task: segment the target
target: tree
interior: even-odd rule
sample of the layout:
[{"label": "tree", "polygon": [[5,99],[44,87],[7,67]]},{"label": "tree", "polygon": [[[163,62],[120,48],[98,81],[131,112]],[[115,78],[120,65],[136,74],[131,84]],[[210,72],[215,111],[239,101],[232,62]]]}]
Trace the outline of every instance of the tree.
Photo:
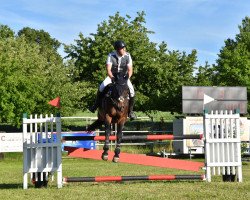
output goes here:
[{"label": "tree", "polygon": [[[250,17],[246,17],[242,21],[242,23],[239,27],[239,32],[234,39],[228,38],[225,42],[225,46],[220,50],[219,57],[217,63],[214,68],[215,72],[215,79],[214,81],[216,85],[226,86],[243,86],[247,87],[248,98],[249,100],[250,94],[250,37]],[[250,108],[248,105],[248,109],[250,112]]]},{"label": "tree", "polygon": [[250,78],[249,80],[250,72],[250,17],[246,17],[242,21],[242,25],[239,26],[239,34],[236,35],[235,39],[230,39],[230,38],[225,41],[225,46],[220,50],[219,57],[217,61],[217,65],[215,67],[215,81],[217,85],[240,86],[247,86],[250,90]]},{"label": "tree", "polygon": [[[80,33],[75,45],[72,44],[65,47],[65,51],[68,55],[68,58],[74,61],[76,67],[79,72],[79,76],[74,80],[79,80],[87,82],[93,85],[92,88],[97,88],[99,84],[106,76],[106,70],[105,65],[107,57],[107,53],[113,51],[113,42],[117,40],[124,40],[127,45],[127,49],[132,56],[134,69],[134,74],[132,77],[132,82],[135,86],[137,99],[136,104],[137,109],[144,111],[153,109],[166,110],[181,111],[181,86],[186,84],[189,85],[193,84],[193,77],[194,65],[196,61],[196,50],[187,56],[185,52],[173,51],[167,51],[167,45],[164,41],[159,45],[150,41],[149,34],[153,34],[153,31],[148,30],[145,26],[145,12],[138,12],[136,17],[133,20],[128,14],[124,18],[118,13],[109,17],[108,21],[104,21],[98,25],[97,32],[91,34],[87,37]],[[88,100],[94,100],[88,97]]]},{"label": "tree", "polygon": [[55,54],[47,49],[47,54],[51,54],[50,61],[40,53],[40,46],[34,43],[27,42],[25,37],[22,36],[17,38],[11,38],[7,40],[0,40],[0,78],[1,82],[0,89],[0,122],[5,122],[15,125],[21,125],[22,114],[25,112],[35,114],[43,114],[55,112],[55,108],[51,107],[48,103],[49,101],[57,96],[60,96],[62,100],[62,107],[61,111],[62,115],[72,114],[77,107],[80,100],[80,92],[81,92],[79,83],[71,83],[70,70],[73,67],[68,63],[64,65],[57,62],[52,62],[57,60]]},{"label": "tree", "polygon": [[205,66],[199,66],[198,71],[195,78],[196,78],[196,85],[199,86],[213,86],[214,78],[214,70],[213,66],[211,67],[208,63],[207,61],[205,64]]},{"label": "tree", "polygon": [[13,32],[15,31],[11,30],[11,28],[6,25],[0,25],[0,39],[2,39],[13,38],[15,33]]},{"label": "tree", "polygon": [[56,51],[61,45],[61,43],[57,40],[55,38],[51,38],[50,34],[47,32],[43,30],[39,30],[33,29],[29,27],[25,27],[19,31],[18,34],[19,38],[20,36],[24,36],[27,42],[33,42],[38,44],[39,46],[48,47]]},{"label": "tree", "polygon": [[61,43],[56,39],[51,37],[49,33],[43,30],[39,30],[33,29],[29,27],[25,27],[18,32],[18,37],[22,37],[21,36],[25,38],[26,42],[31,43],[31,44],[34,43],[38,45],[40,53],[44,55],[50,63],[51,59],[55,59],[51,62],[58,62],[58,64],[62,64],[63,60],[58,52],[58,50],[61,45]]},{"label": "tree", "polygon": [[[105,65],[107,57],[108,52],[113,51],[113,43],[117,40],[125,40],[129,51],[132,55],[134,64],[134,74],[136,77],[137,71],[137,64],[140,65],[145,62],[141,59],[148,60],[146,54],[150,55],[149,50],[157,51],[151,47],[155,47],[155,43],[150,43],[147,34],[151,33],[141,24],[145,21],[144,18],[145,13],[143,12],[138,14],[138,16],[133,20],[129,22],[130,16],[127,15],[126,18],[120,16],[118,12],[114,16],[110,16],[108,21],[105,21],[98,25],[97,32],[96,34],[92,33],[90,37],[85,37],[80,32],[78,41],[76,39],[76,45],[65,46],[65,52],[68,53],[68,58],[69,58],[75,61],[75,65],[79,73],[79,77],[75,80],[79,80],[87,82],[92,86],[93,90],[96,90],[100,82],[105,78],[106,74],[106,70]],[[85,100],[86,99],[93,101],[94,95],[91,97],[85,96]],[[154,58],[148,58],[152,60]],[[137,78],[133,78],[134,81]]]}]

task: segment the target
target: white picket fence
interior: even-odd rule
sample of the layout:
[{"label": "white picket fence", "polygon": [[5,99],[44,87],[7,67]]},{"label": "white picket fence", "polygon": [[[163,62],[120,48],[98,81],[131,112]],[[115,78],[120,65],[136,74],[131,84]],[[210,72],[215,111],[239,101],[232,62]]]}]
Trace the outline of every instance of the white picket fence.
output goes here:
[{"label": "white picket fence", "polygon": [[26,189],[28,188],[28,174],[30,174],[31,180],[36,181],[46,181],[51,173],[53,180],[53,174],[57,171],[57,184],[58,188],[62,188],[62,164],[61,159],[62,155],[61,150],[61,117],[54,117],[52,114],[49,118],[47,114],[44,118],[41,114],[39,118],[35,114],[34,118],[32,115],[28,120],[27,116],[24,116],[23,121],[23,188]]},{"label": "white picket fence", "polygon": [[240,114],[235,114],[231,111],[221,111],[220,113],[217,111],[213,111],[209,114],[204,113],[204,123],[205,149],[205,157],[206,177],[207,181],[211,183],[211,172],[213,176],[217,174],[228,175],[236,175],[239,182],[242,182],[242,172],[241,151],[240,128]]},{"label": "white picket fence", "polygon": [[[35,181],[48,179],[48,175],[57,172],[57,184],[58,188],[62,188],[62,177],[61,128],[61,117],[47,116],[43,117],[41,114],[39,118],[36,115],[29,118],[25,117],[23,119],[23,188],[28,189],[28,174],[30,174],[30,178]],[[204,125],[205,147],[205,158],[206,180],[211,183],[211,174],[216,175],[237,175],[238,182],[242,182],[241,142],[240,137],[240,118],[239,114],[233,114],[232,112],[222,111],[220,113],[212,111],[210,114],[204,114]],[[46,177],[42,177],[44,173]]]}]

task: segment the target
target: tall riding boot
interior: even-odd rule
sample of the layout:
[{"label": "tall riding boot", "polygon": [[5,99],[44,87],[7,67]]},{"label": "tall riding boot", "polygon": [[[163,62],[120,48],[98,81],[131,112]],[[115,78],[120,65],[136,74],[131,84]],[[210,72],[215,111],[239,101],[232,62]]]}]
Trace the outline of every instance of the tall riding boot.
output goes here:
[{"label": "tall riding boot", "polygon": [[89,112],[90,110],[93,114],[96,110],[100,105],[101,100],[102,96],[103,93],[98,90],[96,99],[94,105],[89,108]]},{"label": "tall riding boot", "polygon": [[134,112],[133,113],[133,108],[135,100],[135,98],[134,97],[130,97],[129,104],[129,111],[128,115],[131,120],[133,120],[137,118]]}]

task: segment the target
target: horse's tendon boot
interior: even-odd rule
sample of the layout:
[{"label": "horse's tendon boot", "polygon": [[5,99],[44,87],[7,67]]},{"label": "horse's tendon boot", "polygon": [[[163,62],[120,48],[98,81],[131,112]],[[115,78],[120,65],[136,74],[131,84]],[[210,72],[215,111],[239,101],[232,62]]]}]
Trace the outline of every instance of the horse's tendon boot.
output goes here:
[{"label": "horse's tendon boot", "polygon": [[117,163],[119,160],[120,148],[118,147],[116,147],[115,152],[115,154],[113,158],[113,162]]},{"label": "horse's tendon boot", "polygon": [[112,161],[115,163],[118,163],[119,161],[119,157],[116,157],[114,156]]},{"label": "horse's tendon boot", "polygon": [[108,153],[104,151],[102,154],[102,160],[107,161],[108,159]]},{"label": "horse's tendon boot", "polygon": [[109,148],[106,140],[105,142],[105,146],[104,144],[103,150],[104,150],[102,154],[102,160],[107,161],[108,159],[108,152]]}]

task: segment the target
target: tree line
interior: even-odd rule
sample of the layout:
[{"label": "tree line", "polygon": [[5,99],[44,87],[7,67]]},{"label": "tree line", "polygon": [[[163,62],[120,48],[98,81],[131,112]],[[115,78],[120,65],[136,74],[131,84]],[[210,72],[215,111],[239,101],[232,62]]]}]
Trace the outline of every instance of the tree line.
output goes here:
[{"label": "tree line", "polygon": [[[113,42],[117,40],[124,40],[133,60],[134,73],[131,79],[136,91],[136,110],[144,111],[155,110],[175,112],[181,113],[182,107],[182,86],[247,86],[249,95],[250,83],[250,17],[245,17],[239,26],[239,32],[234,39],[225,39],[225,44],[220,50],[215,64],[206,63],[202,66],[197,66],[197,52],[194,48],[190,53],[177,50],[169,50],[166,41],[158,43],[150,41],[149,36],[155,33],[146,27],[145,12],[137,12],[136,17],[132,19],[129,15],[121,16],[119,12],[98,24],[96,33],[91,33],[85,37],[81,32],[73,44],[63,44],[44,30],[37,30],[30,27],[25,27],[16,33],[7,25],[0,25],[0,111],[0,122],[20,125],[23,113],[47,113],[56,112],[55,108],[51,107],[47,102],[57,96],[61,96],[61,115],[71,115],[79,109],[85,110],[93,102],[98,86],[106,76],[106,70],[105,65],[108,53],[113,51]],[[62,46],[67,57],[62,57],[58,52]]]}]

